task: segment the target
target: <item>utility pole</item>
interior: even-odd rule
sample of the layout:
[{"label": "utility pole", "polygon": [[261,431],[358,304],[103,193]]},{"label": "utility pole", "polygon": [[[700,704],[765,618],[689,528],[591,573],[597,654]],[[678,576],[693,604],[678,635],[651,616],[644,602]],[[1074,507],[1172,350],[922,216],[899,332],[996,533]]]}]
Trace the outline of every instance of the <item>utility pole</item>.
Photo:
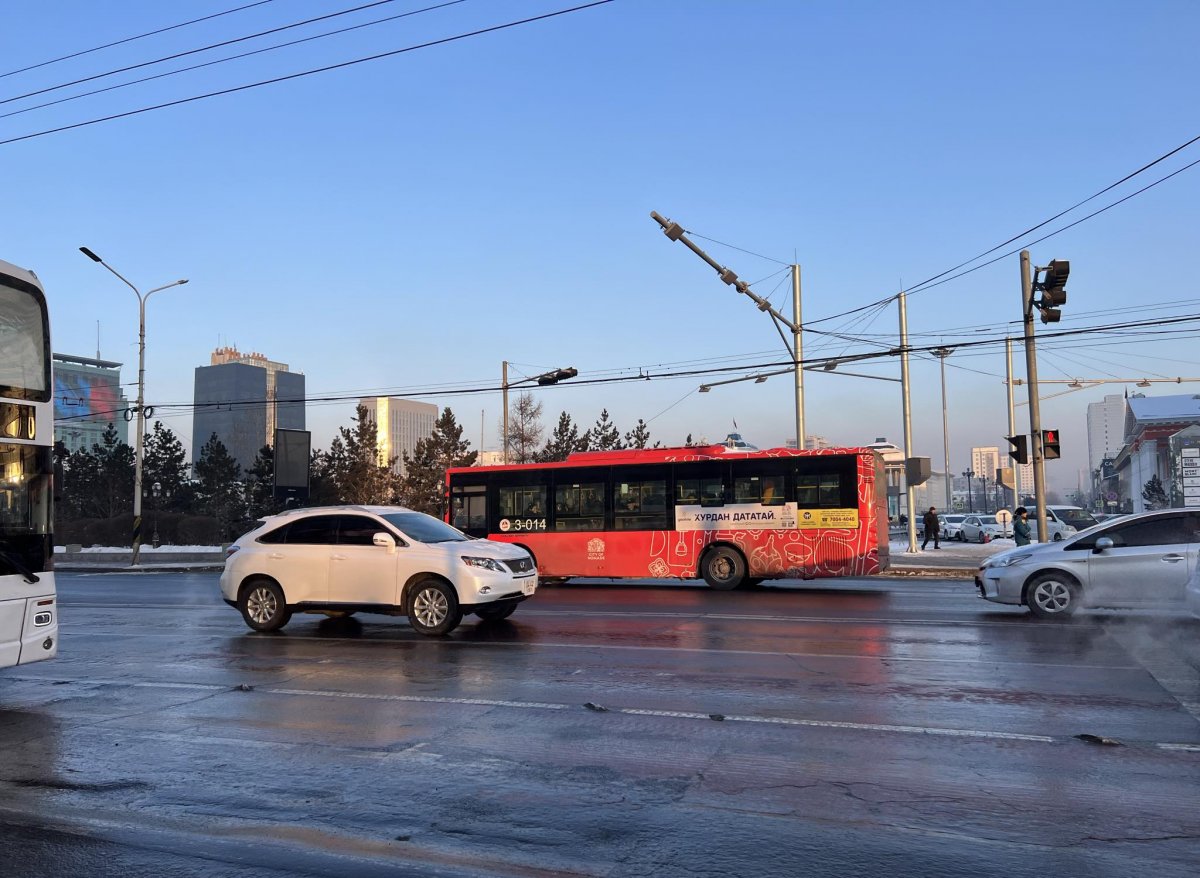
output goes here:
[{"label": "utility pole", "polygon": [[917,553],[917,538],[915,500],[915,490],[907,471],[907,461],[913,457],[909,370],[909,354],[906,303],[906,293],[902,291],[898,294],[902,395],[903,425],[906,466],[906,500],[908,517],[907,526],[909,544],[908,553]]},{"label": "utility pole", "polygon": [[[1006,335],[1005,342],[1007,407],[1008,423],[1007,436],[1011,437],[1016,435],[1013,368],[1012,355],[1012,338]],[[1013,459],[1012,505],[1014,509],[1020,505],[1020,494],[1019,489],[1022,464]]]},{"label": "utility pole", "polygon": [[502,405],[503,409],[502,434],[502,461],[504,465],[508,465],[509,443],[509,436],[508,373],[508,361],[502,361]]},{"label": "utility pole", "polygon": [[803,372],[801,366],[803,345],[802,340],[801,295],[801,268],[799,264],[792,264],[791,269],[793,300],[793,352],[795,363],[794,375],[795,397],[795,415],[797,439],[797,450],[803,451],[805,447],[805,426]]},{"label": "utility pole", "polygon": [[[749,284],[741,280],[735,272],[717,262],[688,238],[682,226],[662,216],[655,211],[651,211],[651,218],[657,222],[670,240],[681,242],[715,271],[723,282],[734,287],[737,292],[750,298],[759,309],[771,317],[794,363],[794,371],[797,438],[797,449],[804,449],[803,377],[801,332],[800,266],[796,264],[791,265],[793,293],[794,320],[787,319],[766,300],[751,290]],[[781,329],[781,325],[788,328],[793,336],[793,342],[790,346]]]},{"label": "utility pole", "polygon": [[952,510],[952,478],[949,465],[949,449],[948,426],[947,397],[945,371],[945,359],[952,353],[954,349],[942,346],[930,352],[940,360],[943,425],[944,459],[944,469],[946,480],[946,500],[945,507],[948,512]]},{"label": "utility pole", "polygon": [[1048,530],[1045,512],[1045,480],[1038,387],[1035,333],[1033,318],[1034,305],[1030,255],[1027,250],[1021,250],[1020,257],[1023,320],[1029,402],[1030,432],[1038,538],[1039,543],[1048,543]]}]

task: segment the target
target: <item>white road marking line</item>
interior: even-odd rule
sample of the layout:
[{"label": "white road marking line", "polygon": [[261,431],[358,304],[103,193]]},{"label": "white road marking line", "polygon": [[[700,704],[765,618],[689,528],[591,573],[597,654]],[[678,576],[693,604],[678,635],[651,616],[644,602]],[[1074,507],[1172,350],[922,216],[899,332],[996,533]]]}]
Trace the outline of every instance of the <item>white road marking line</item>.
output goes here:
[{"label": "white road marking line", "polygon": [[469,705],[526,709],[564,710],[573,706],[568,704],[554,703],[511,701],[491,699],[479,699],[426,696],[412,696],[366,693],[356,693],[321,690],[274,688],[255,689],[260,693],[371,700],[437,704]]},{"label": "white road marking line", "polygon": [[1155,746],[1160,749],[1171,751],[1196,752],[1200,754],[1200,744],[1157,743]]}]

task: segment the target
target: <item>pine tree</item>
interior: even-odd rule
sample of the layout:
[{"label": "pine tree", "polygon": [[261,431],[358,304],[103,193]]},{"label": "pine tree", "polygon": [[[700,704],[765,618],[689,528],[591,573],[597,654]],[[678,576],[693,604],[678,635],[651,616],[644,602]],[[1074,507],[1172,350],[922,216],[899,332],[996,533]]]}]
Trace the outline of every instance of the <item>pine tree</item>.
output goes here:
[{"label": "pine tree", "polygon": [[1142,497],[1145,502],[1147,510],[1161,509],[1169,507],[1169,501],[1159,476],[1156,473],[1151,479],[1146,482],[1142,492]]},{"label": "pine tree", "polygon": [[214,432],[202,448],[195,469],[197,480],[197,505],[202,512],[217,519],[222,539],[231,539],[237,536],[238,525],[245,520],[245,505],[240,476],[240,467]]},{"label": "pine tree", "polygon": [[258,518],[279,512],[282,508],[282,504],[276,500],[274,489],[274,449],[266,444],[257,454],[255,459],[245,478],[245,493],[248,504],[248,513],[250,518]]},{"label": "pine tree", "polygon": [[470,443],[462,438],[463,428],[457,422],[452,410],[447,407],[438,419],[430,436],[418,442],[411,457],[404,454],[405,474],[400,486],[400,499],[404,506],[441,518],[445,516],[445,487],[446,471],[449,467],[474,466],[478,454],[470,449]]},{"label": "pine tree", "polygon": [[[156,420],[152,432],[145,434],[143,450],[143,486],[152,508],[159,510],[187,510],[191,504],[193,491],[187,477],[189,464],[186,451],[177,436],[160,422]],[[158,496],[154,497],[153,487],[156,483],[159,487]]]},{"label": "pine tree", "polygon": [[[331,471],[328,453],[317,450],[313,450],[310,456],[309,469],[309,492],[308,505],[313,506],[333,505],[338,502],[335,482]],[[334,442],[341,442],[336,437]]]},{"label": "pine tree", "polygon": [[341,427],[332,443],[328,457],[329,468],[340,502],[355,504],[388,504],[393,502],[397,493],[399,478],[392,470],[397,458],[393,457],[385,461],[380,459],[378,440],[378,426],[366,407],[359,405],[356,409],[353,428]]},{"label": "pine tree", "polygon": [[599,451],[618,450],[624,448],[619,431],[609,418],[607,408],[603,409],[599,418],[588,434],[589,450]]},{"label": "pine tree", "polygon": [[648,428],[643,419],[639,418],[634,428],[625,434],[625,446],[634,449],[644,449],[648,447],[650,436]]},{"label": "pine tree", "polygon": [[77,507],[84,517],[113,518],[131,511],[134,486],[134,450],[118,438],[114,425],[110,422],[103,434],[101,443],[94,443],[90,451],[81,449],[70,456],[69,465],[65,467],[68,483],[72,485]]},{"label": "pine tree", "polygon": [[588,434],[585,432],[581,437],[578,427],[567,412],[562,411],[554,430],[543,449],[537,456],[537,460],[543,462],[565,461],[570,454],[589,450]]},{"label": "pine tree", "polygon": [[543,404],[535,400],[531,393],[523,392],[517,396],[516,403],[510,412],[508,434],[507,439],[508,457],[509,463],[528,463],[536,460],[544,429],[541,423]]}]

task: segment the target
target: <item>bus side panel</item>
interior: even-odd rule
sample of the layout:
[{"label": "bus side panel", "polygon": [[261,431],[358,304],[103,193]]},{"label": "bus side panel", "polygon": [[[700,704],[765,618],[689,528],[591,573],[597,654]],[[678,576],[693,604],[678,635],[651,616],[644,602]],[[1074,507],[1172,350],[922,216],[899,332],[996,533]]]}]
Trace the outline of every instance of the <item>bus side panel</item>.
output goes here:
[{"label": "bus side panel", "polygon": [[[0,600],[0,668],[15,666],[18,662],[21,650],[21,639],[26,612],[26,601],[22,599]],[[3,582],[10,577],[0,577],[0,588],[3,588]]]},{"label": "bus side panel", "polygon": [[491,534],[490,539],[524,545],[535,555],[540,575],[551,577],[672,578],[689,579],[697,578],[699,560],[705,548],[716,541],[736,546],[748,560],[748,575],[757,578],[813,578],[869,575],[880,571],[879,559],[874,544],[874,522],[864,515],[857,529],[686,531],[647,531],[539,534]]}]

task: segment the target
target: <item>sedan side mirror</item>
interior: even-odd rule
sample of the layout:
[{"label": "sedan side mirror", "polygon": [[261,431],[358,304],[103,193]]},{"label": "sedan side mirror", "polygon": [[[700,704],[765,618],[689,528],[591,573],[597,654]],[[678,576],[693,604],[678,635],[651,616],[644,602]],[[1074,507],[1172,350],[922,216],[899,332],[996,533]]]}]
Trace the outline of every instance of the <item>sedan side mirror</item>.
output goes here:
[{"label": "sedan side mirror", "polygon": [[374,546],[384,547],[388,549],[389,554],[394,553],[396,549],[396,541],[391,535],[385,532],[378,532],[373,535],[372,541]]},{"label": "sedan side mirror", "polygon": [[1114,547],[1114,541],[1109,537],[1104,536],[1097,539],[1094,545],[1093,552],[1097,554]]}]

